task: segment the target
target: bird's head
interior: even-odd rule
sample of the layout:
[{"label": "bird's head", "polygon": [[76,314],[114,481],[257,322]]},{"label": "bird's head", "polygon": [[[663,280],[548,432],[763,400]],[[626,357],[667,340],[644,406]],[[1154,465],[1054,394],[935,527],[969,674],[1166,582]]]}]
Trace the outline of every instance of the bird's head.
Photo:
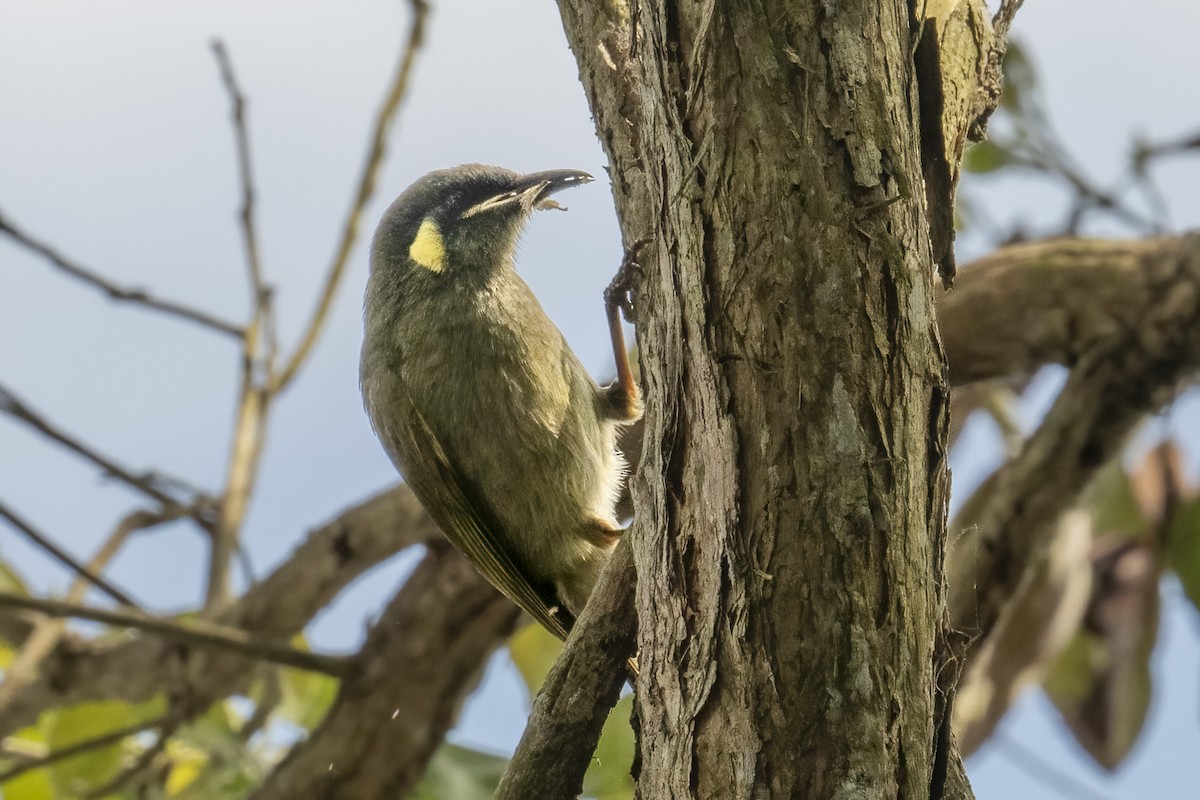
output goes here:
[{"label": "bird's head", "polygon": [[523,175],[497,166],[466,165],[429,173],[410,186],[387,210],[377,230],[372,252],[372,270],[395,270],[427,280],[450,279],[460,283],[468,277],[482,278],[495,269],[510,265],[516,240],[533,209],[555,206],[549,196],[560,190],[592,181],[592,175],[577,170],[554,170]]}]

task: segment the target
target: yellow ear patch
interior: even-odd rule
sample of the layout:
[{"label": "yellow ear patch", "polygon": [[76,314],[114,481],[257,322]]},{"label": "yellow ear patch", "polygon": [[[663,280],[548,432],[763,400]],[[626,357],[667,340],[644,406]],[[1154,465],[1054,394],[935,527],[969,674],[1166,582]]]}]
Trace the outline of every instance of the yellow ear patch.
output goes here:
[{"label": "yellow ear patch", "polygon": [[446,262],[446,254],[444,241],[438,225],[431,218],[426,218],[421,224],[410,246],[409,257],[417,264],[434,272],[440,272],[444,269]]}]

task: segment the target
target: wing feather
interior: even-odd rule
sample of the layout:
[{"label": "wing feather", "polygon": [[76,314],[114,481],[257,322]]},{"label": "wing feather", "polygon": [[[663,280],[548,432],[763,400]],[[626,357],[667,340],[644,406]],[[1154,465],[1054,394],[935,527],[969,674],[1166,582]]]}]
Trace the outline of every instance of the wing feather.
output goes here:
[{"label": "wing feather", "polygon": [[445,534],[495,587],[560,639],[565,639],[574,621],[570,613],[555,599],[551,590],[534,585],[520,568],[497,533],[501,529],[484,498],[480,498],[448,458],[443,447],[409,394],[404,392],[411,413],[388,419],[389,434],[393,434],[402,472],[417,496]]}]

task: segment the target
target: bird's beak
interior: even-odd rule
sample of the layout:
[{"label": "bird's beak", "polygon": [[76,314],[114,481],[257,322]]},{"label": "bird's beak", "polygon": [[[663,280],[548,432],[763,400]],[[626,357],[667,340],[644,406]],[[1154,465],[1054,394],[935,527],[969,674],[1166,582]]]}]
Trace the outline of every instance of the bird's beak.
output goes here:
[{"label": "bird's beak", "polygon": [[460,215],[464,219],[505,206],[519,206],[527,213],[536,208],[561,208],[549,196],[563,189],[588,183],[594,180],[590,173],[574,170],[554,170],[528,174],[517,179],[512,188],[502,193],[476,204]]},{"label": "bird's beak", "polygon": [[552,170],[533,173],[524,176],[519,180],[516,191],[524,197],[529,197],[528,201],[531,207],[558,191],[591,182],[595,179],[588,173],[576,170]]}]

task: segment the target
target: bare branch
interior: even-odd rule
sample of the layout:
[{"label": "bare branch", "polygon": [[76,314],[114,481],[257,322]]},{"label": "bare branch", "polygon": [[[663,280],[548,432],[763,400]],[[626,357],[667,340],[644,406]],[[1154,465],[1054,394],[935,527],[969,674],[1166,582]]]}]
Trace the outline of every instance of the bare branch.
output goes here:
[{"label": "bare branch", "polygon": [[[161,489],[161,484],[168,483],[174,486],[186,486],[183,481],[170,478],[163,479],[159,473],[137,474],[101,453],[96,449],[54,425],[42,414],[32,408],[4,385],[0,383],[0,412],[8,415],[27,425],[95,465],[106,474],[153,499],[167,509],[188,504],[183,503]],[[191,501],[195,503],[203,499],[198,496]]]},{"label": "bare branch", "polygon": [[1006,247],[963,268],[953,291],[938,297],[938,320],[950,365],[951,383],[956,386],[998,378],[1022,377],[1049,363],[1072,365],[1119,329],[1136,329],[1152,299],[1148,294],[1142,261],[1177,252],[1179,238],[1159,238],[1134,241],[1111,241],[1091,239],[1059,239]]},{"label": "bare branch", "polygon": [[237,82],[231,61],[224,43],[219,39],[214,39],[211,44],[221,74],[222,82],[230,98],[232,122],[236,143],[239,177],[242,190],[242,202],[240,217],[251,288],[255,305],[262,295],[267,292],[262,273],[254,216],[255,192],[245,110],[245,97]]},{"label": "bare branch", "polygon": [[[21,649],[6,668],[3,681],[0,685],[0,718],[6,713],[36,675],[38,668],[63,642],[66,632],[66,624],[64,620],[41,619],[20,639]],[[98,575],[117,553],[132,532],[159,524],[173,518],[174,511],[165,511],[159,514],[136,510],[121,520],[87,565],[87,571]],[[68,589],[66,599],[67,603],[78,603],[83,599],[91,583],[78,576]]]},{"label": "bare branch", "polygon": [[63,549],[16,514],[0,501],[0,517],[73,572],[106,594],[117,603],[135,608],[139,605],[128,595],[111,584],[103,577],[93,572]]},{"label": "bare branch", "polygon": [[582,790],[582,783],[608,713],[615,704],[627,676],[626,661],[633,654],[637,623],[634,602],[636,578],[628,535],[618,545],[595,590],[537,696],[525,731],[495,796],[500,800],[517,800],[530,797],[577,797]]},{"label": "bare branch", "polygon": [[217,518],[212,534],[205,605],[205,612],[219,611],[229,599],[229,566],[237,549],[240,532],[255,484],[265,439],[269,399],[268,390],[257,383],[255,374],[256,352],[263,329],[263,317],[257,313],[248,328],[243,360],[242,377],[225,486],[221,496]]},{"label": "bare branch", "polygon": [[405,796],[413,788],[453,722],[465,697],[476,685],[491,653],[507,639],[520,615],[520,610],[495,590],[464,557],[444,543],[430,547],[421,564],[388,605],[348,673],[335,704],[320,728],[297,747],[253,796],[257,800],[281,800],[304,796],[331,798],[376,798]]},{"label": "bare branch", "polygon": [[176,641],[229,651],[247,657],[338,677],[343,677],[348,663],[346,658],[298,650],[283,642],[255,635],[242,630],[201,620],[176,620],[158,617],[132,610],[111,610],[46,599],[26,597],[0,591],[0,608],[13,608],[34,611],[51,617],[84,619],[120,627],[135,628]]},{"label": "bare branch", "polygon": [[383,104],[375,120],[369,152],[361,174],[356,196],[344,225],[337,252],[328,273],[316,307],[296,349],[287,361],[286,365],[270,384],[271,393],[276,394],[286,389],[309,354],[321,332],[357,236],[363,209],[375,190],[375,182],[384,157],[386,140],[401,101],[405,94],[417,54],[423,43],[425,26],[429,8],[426,0],[410,0],[412,12],[408,37],[398,67]]},{"label": "bare branch", "polygon": [[[1030,565],[1048,546],[1050,532],[1100,466],[1114,456],[1137,421],[1173,398],[1181,383],[1200,369],[1200,233],[1174,241],[1172,246],[1145,253],[1125,296],[1111,306],[1098,299],[1090,329],[1096,336],[1089,348],[1078,353],[1068,381],[1045,419],[1020,454],[997,471],[964,506],[951,530],[977,529],[977,535],[953,538],[948,556],[951,613],[957,628],[987,636]],[[1117,309],[1117,313],[1105,318],[1104,312]]]},{"label": "bare branch", "polygon": [[0,231],[21,246],[41,256],[62,272],[106,294],[112,300],[131,303],[198,324],[206,328],[240,339],[244,333],[241,328],[206,312],[176,302],[155,297],[145,290],[120,286],[113,282],[67,258],[45,243],[34,238],[16,226],[0,213]]},{"label": "bare branch", "polygon": [[[406,486],[397,486],[346,510],[313,532],[281,566],[249,590],[220,618],[222,623],[250,633],[285,640],[302,630],[309,620],[349,584],[366,571],[406,547],[440,537],[440,533]],[[180,660],[189,658],[174,648],[164,648],[159,638],[139,637],[130,641],[62,641],[45,661],[38,675],[15,696],[0,718],[0,737],[32,723],[43,710],[96,700],[119,699],[139,703],[165,690],[185,691],[201,705],[244,688],[253,664],[243,657],[216,651],[207,652],[202,669],[180,670]]]},{"label": "bare branch", "polygon": [[1003,40],[1006,40],[1013,20],[1017,11],[1020,9],[1025,0],[1002,0],[1001,5],[997,12],[994,16],[992,22],[994,31],[997,37]]}]

